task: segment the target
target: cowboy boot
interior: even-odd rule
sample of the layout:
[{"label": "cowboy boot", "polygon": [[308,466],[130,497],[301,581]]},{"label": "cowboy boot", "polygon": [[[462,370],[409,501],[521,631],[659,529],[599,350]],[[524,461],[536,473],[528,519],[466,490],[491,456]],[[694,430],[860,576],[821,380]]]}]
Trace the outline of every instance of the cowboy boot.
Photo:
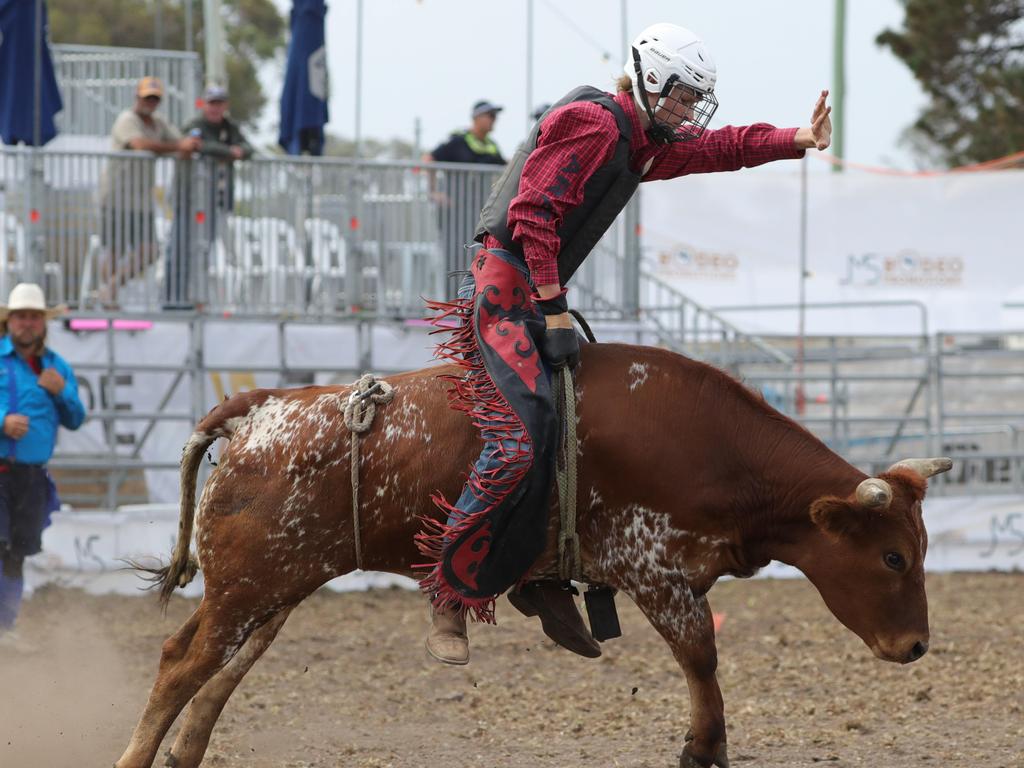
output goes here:
[{"label": "cowboy boot", "polygon": [[440,662],[453,665],[466,665],[469,659],[469,648],[465,612],[456,608],[448,607],[438,608],[431,606],[432,625],[425,642],[428,654]]},{"label": "cowboy boot", "polygon": [[579,655],[589,658],[599,657],[602,653],[600,645],[593,637],[584,624],[573,597],[577,592],[571,585],[553,581],[535,581],[526,583],[519,588],[508,593],[509,602],[525,616],[540,616],[544,633],[558,645]]}]

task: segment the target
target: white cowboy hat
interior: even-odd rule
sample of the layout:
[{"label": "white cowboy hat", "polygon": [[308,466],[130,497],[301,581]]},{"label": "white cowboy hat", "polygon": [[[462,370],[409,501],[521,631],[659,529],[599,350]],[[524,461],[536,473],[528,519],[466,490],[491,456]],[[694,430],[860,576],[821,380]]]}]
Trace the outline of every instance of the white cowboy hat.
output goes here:
[{"label": "white cowboy hat", "polygon": [[44,312],[48,320],[63,314],[67,311],[66,304],[47,308],[43,291],[39,285],[31,283],[19,283],[10,292],[7,304],[0,307],[0,320],[6,320],[10,312],[18,310],[35,310]]}]

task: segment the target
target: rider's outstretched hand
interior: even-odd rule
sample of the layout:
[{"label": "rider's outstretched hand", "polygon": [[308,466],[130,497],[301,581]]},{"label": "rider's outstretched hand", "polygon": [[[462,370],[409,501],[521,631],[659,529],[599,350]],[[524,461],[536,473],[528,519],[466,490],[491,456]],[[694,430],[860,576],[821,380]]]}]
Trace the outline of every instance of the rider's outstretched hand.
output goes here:
[{"label": "rider's outstretched hand", "polygon": [[831,145],[832,132],[831,113],[832,107],[827,104],[828,90],[822,90],[815,104],[812,114],[810,125],[799,129],[794,136],[795,145],[802,149],[817,149],[823,151]]}]

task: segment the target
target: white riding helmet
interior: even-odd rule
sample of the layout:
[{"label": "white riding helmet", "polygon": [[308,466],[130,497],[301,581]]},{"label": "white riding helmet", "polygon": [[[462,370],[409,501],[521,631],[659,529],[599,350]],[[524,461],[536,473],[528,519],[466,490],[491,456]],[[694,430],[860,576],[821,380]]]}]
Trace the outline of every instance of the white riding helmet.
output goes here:
[{"label": "white riding helmet", "polygon": [[[717,78],[715,63],[701,40],[691,31],[673,24],[659,23],[650,26],[634,39],[631,49],[631,59],[624,64],[624,71],[630,79],[635,100],[639,108],[645,111],[650,121],[649,135],[656,141],[667,143],[697,138],[706,127],[718,105],[713,93]],[[670,114],[682,109],[682,114],[675,114],[676,119],[687,124],[686,129],[678,130],[679,126],[655,119],[654,112],[666,108]],[[687,93],[686,103],[673,110],[671,96],[677,98],[680,93]],[[645,92],[660,94],[659,100],[652,111],[642,87]]]}]

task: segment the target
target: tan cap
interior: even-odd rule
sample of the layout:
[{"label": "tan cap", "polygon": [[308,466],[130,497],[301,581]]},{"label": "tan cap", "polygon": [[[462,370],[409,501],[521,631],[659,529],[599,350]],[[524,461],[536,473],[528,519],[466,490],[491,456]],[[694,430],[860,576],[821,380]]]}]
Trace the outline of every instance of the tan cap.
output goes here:
[{"label": "tan cap", "polygon": [[164,93],[163,85],[159,78],[152,76],[145,76],[139,82],[137,88],[137,94],[140,97],[155,96],[163,97]]}]

